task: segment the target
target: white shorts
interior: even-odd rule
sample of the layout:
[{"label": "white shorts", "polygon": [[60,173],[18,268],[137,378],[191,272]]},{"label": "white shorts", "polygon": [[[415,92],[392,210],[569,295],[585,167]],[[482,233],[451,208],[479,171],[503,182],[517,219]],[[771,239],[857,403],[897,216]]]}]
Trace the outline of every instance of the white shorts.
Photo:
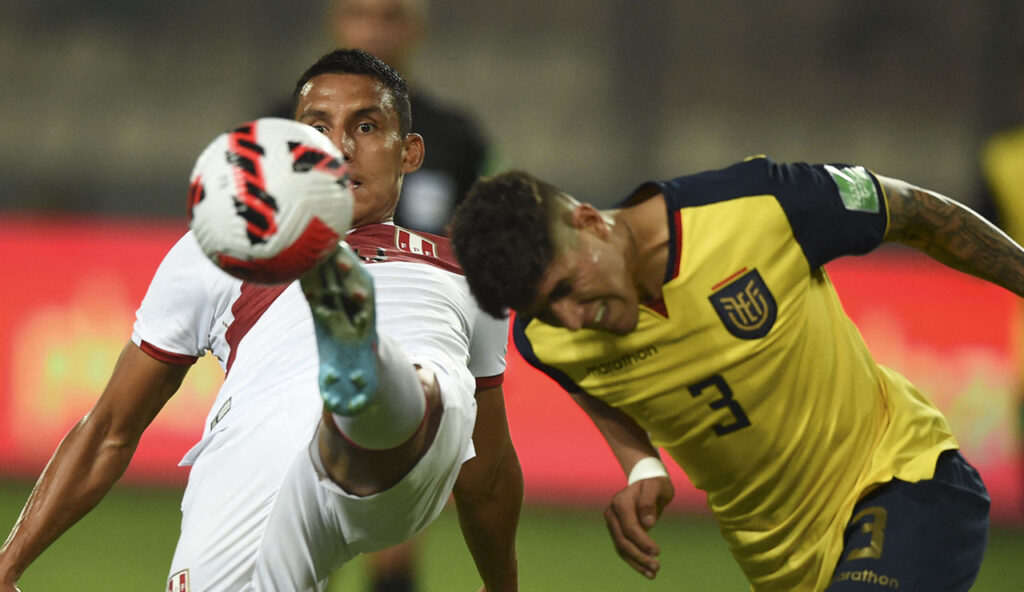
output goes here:
[{"label": "white shorts", "polygon": [[207,446],[193,467],[183,504],[182,531],[170,569],[169,592],[261,591],[270,592],[325,590],[329,574],[356,555],[390,547],[411,537],[435,519],[446,505],[462,463],[473,457],[472,436],[476,411],[473,392],[466,392],[466,381],[453,379],[435,368],[441,388],[444,411],[434,442],[413,469],[393,488],[364,498],[346,493],[325,475],[316,446],[315,429],[306,429],[297,450],[261,430],[235,444]]}]

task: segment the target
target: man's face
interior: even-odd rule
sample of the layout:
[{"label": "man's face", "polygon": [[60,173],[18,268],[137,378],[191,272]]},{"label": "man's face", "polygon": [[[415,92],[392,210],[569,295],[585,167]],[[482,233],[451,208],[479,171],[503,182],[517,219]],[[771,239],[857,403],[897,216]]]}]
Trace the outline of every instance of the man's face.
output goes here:
[{"label": "man's face", "polygon": [[362,49],[396,68],[403,68],[405,59],[421,36],[423,26],[419,0],[336,0],[329,22],[338,46]]},{"label": "man's face", "polygon": [[638,295],[623,254],[601,235],[588,229],[575,230],[576,237],[570,244],[561,246],[541,278],[536,291],[536,298],[531,311],[524,311],[549,324],[575,330],[586,328],[625,334],[635,329],[638,319]]},{"label": "man's face", "polygon": [[299,95],[296,112],[297,121],[310,125],[328,137],[341,152],[348,167],[355,201],[353,209],[353,227],[391,219],[399,198],[403,176],[419,167],[423,154],[422,138],[414,133],[402,138],[399,128],[399,118],[387,87],[370,76],[332,73],[314,77],[304,86]]}]

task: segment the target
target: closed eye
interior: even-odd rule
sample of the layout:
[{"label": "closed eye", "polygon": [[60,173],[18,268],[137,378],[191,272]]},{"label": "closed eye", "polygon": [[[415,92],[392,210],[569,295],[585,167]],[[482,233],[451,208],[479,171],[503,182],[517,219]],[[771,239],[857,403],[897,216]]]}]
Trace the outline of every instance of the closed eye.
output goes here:
[{"label": "closed eye", "polygon": [[560,280],[553,288],[549,294],[547,299],[549,303],[555,302],[566,297],[572,293],[572,287],[566,280]]},{"label": "closed eye", "polygon": [[547,296],[546,303],[542,308],[535,316],[544,323],[554,326],[562,326],[560,321],[551,308],[552,305],[569,296],[573,291],[572,286],[569,282],[565,280],[558,281]]}]

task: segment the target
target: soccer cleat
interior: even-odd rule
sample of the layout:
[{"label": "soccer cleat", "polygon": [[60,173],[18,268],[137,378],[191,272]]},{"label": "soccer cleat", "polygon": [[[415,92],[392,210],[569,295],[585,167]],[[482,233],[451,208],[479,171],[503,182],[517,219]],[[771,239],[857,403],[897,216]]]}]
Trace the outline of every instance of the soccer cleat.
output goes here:
[{"label": "soccer cleat", "polygon": [[325,405],[331,412],[343,415],[356,415],[370,404],[378,388],[377,343],[373,280],[352,249],[344,242],[323,263],[300,277],[301,286],[312,312],[319,354],[319,386]]}]

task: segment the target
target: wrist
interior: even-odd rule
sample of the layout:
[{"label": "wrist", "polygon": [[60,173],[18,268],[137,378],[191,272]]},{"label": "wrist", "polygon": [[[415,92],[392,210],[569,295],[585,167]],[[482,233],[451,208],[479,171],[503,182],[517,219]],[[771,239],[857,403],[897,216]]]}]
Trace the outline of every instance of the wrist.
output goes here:
[{"label": "wrist", "polygon": [[636,482],[641,480],[659,477],[668,477],[668,473],[664,465],[658,457],[645,457],[635,463],[629,473],[627,480],[627,485],[631,485]]}]

